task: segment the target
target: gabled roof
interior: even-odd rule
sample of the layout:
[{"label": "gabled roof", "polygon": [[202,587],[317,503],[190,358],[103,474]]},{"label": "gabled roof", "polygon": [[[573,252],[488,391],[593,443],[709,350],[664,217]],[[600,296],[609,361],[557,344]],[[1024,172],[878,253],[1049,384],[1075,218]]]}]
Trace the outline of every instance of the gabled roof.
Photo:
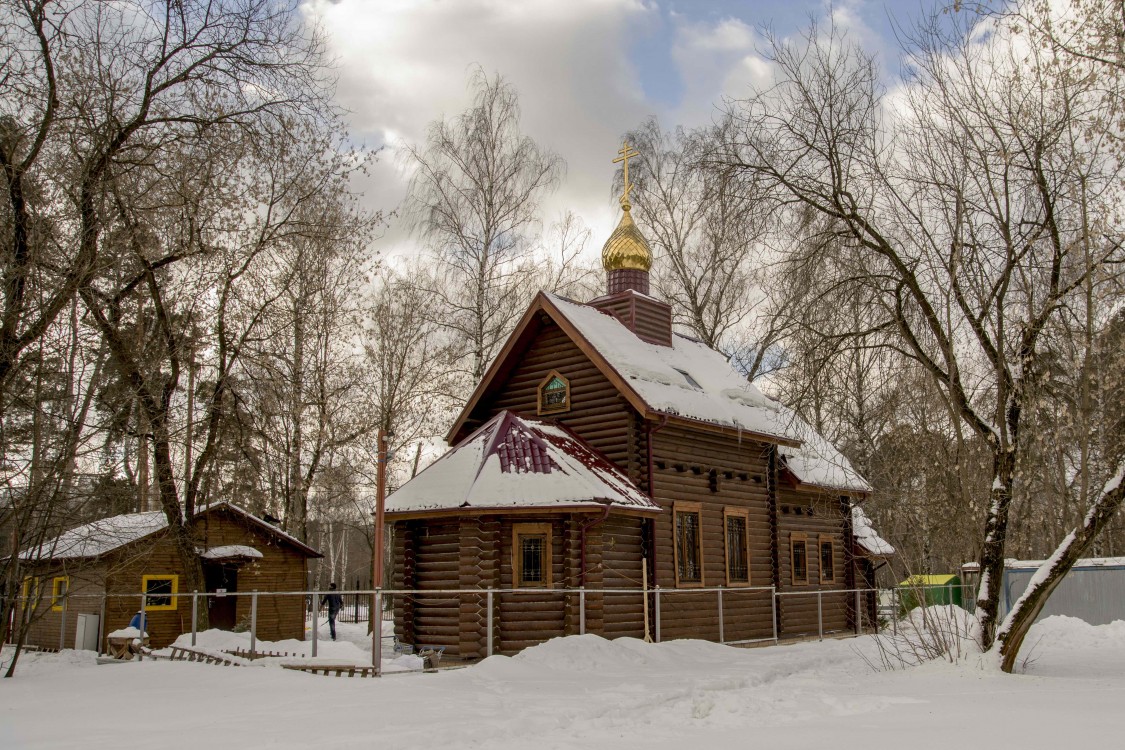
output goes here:
[{"label": "gabled roof", "polygon": [[786,467],[799,485],[851,492],[868,493],[873,489],[842,454],[790,409],[769,398],[732,367],[725,356],[694,339],[673,333],[671,347],[648,343],[606,311],[540,291],[475,390],[446,437],[453,444],[480,400],[499,389],[539,330],[542,314],[559,326],[637,411],[647,418],[664,418],[691,426],[715,428],[755,437],[777,444]]},{"label": "gabled roof", "polygon": [[661,418],[763,437],[770,442],[795,445],[800,441],[788,434],[782,409],[734,370],[722,354],[691,338],[674,334],[672,347],[647,343],[607,312],[545,292],[540,292],[483,378],[446,438],[453,444],[480,399],[498,389],[538,330],[538,315],[543,312],[565,332],[636,410],[646,417]]},{"label": "gabled roof", "polygon": [[612,508],[617,510],[650,513],[662,512],[660,507],[634,485],[622,471],[566,428],[538,420],[523,418],[505,410],[483,425],[474,433],[388,497],[385,505],[388,516],[460,510]]},{"label": "gabled roof", "polygon": [[[164,511],[149,511],[137,513],[124,514],[97,520],[69,530],[35,548],[29,548],[20,552],[19,558],[30,561],[40,559],[61,560],[99,557],[168,528],[168,523]],[[304,553],[312,557],[320,557],[319,553],[292,536],[239,507],[227,502],[218,502],[198,509],[196,518],[214,511],[228,511]]]}]

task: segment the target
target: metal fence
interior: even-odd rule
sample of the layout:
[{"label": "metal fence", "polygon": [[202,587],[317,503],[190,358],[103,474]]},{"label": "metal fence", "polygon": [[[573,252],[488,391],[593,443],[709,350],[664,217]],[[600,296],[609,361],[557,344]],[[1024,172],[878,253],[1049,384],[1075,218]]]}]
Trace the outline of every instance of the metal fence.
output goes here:
[{"label": "metal fence", "polygon": [[[589,604],[604,607],[607,601],[626,602],[644,614],[643,631],[659,643],[676,617],[668,615],[670,604],[686,605],[708,624],[689,635],[730,645],[746,645],[856,633],[886,631],[896,633],[909,603],[936,604],[954,601],[955,589],[960,589],[961,601],[971,605],[973,590],[966,583],[937,587],[778,590],[774,587],[711,587],[684,589],[653,588],[405,589],[275,592],[192,592],[171,594],[183,628],[162,638],[168,641],[189,633],[193,647],[197,643],[200,608],[211,609],[219,599],[236,601],[235,611],[245,612],[238,626],[248,634],[251,656],[256,654],[261,633],[276,631],[276,613],[295,596],[300,599],[296,607],[285,611],[297,615],[304,638],[310,642],[312,656],[318,656],[319,616],[329,593],[339,594],[344,603],[336,618],[336,623],[368,623],[373,606],[387,620],[392,620],[396,598],[420,608],[471,604],[483,618],[487,655],[492,655],[498,633],[497,606],[512,602],[555,602],[562,619],[571,618],[570,632],[587,633]],[[155,622],[162,609],[150,606],[150,601],[168,601],[168,595],[137,594],[107,594],[64,597],[62,601],[22,600],[25,605],[14,614],[36,621],[39,646],[79,647],[78,618],[98,613],[97,638],[99,652],[107,644],[106,634],[125,626],[125,622],[106,623],[107,612],[131,611],[131,605],[106,606],[116,600],[134,600],[146,622]],[[810,629],[787,628],[778,612],[800,601],[811,611],[815,600],[815,631],[810,618],[802,620]],[[769,609],[768,624],[756,619],[752,628],[744,614],[747,597],[756,598],[759,613]],[[374,654],[384,652],[382,629],[371,629]],[[44,644],[43,634],[57,628],[57,637]],[[842,611],[849,627],[839,628]],[[685,637],[681,626],[671,637]],[[942,597],[926,589],[944,589]],[[34,603],[39,608],[32,612],[26,605]],[[683,605],[675,615],[683,617]]]},{"label": "metal fence", "polygon": [[[537,602],[548,608],[557,607],[564,621],[569,611],[568,632],[587,632],[587,603],[599,607],[628,604],[636,613],[643,609],[643,624],[637,622],[637,631],[650,633],[654,640],[685,637],[685,626],[675,625],[689,608],[699,625],[687,636],[731,644],[745,644],[783,640],[793,635],[822,637],[835,632],[861,632],[875,630],[881,595],[876,589],[778,590],[772,587],[714,587],[681,589],[651,588],[408,589],[350,590],[331,591],[344,601],[335,623],[368,623],[372,603],[390,618],[397,597],[420,609],[447,600],[478,607],[485,624],[487,651],[491,653],[499,625],[494,619],[498,604]],[[318,627],[307,628],[309,621],[317,622],[329,590],[308,591],[231,591],[227,593],[177,593],[159,596],[148,594],[71,595],[55,600],[44,597],[23,600],[14,617],[27,617],[31,642],[44,648],[70,648],[92,642],[89,632],[84,640],[77,630],[81,618],[97,615],[97,641],[99,650],[105,647],[107,634],[125,626],[133,612],[141,612],[152,630],[162,630],[160,641],[171,641],[188,632],[195,646],[201,607],[214,614],[216,605],[225,603],[237,613],[235,630],[248,631],[252,653],[263,633],[277,633],[279,614],[284,608],[286,626],[298,630],[288,637],[311,639],[315,657]],[[777,610],[799,601],[816,605],[816,621],[804,620],[810,627],[801,632],[787,632]],[[751,628],[746,613],[747,597],[756,598],[756,619]]]}]

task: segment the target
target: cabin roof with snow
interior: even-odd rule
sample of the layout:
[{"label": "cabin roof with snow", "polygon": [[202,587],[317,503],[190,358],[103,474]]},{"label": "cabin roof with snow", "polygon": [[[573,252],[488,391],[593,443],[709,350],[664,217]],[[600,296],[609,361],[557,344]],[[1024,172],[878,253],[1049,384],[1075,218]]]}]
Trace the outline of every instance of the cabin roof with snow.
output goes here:
[{"label": "cabin roof with snow", "polygon": [[[19,555],[21,559],[31,561],[41,559],[62,560],[100,557],[163,530],[169,526],[164,511],[148,511],[136,513],[123,514],[97,520],[69,530],[37,547],[23,550]],[[196,515],[201,516],[217,511],[229,511],[250,525],[256,527],[310,557],[320,557],[319,553],[299,540],[243,509],[228,502],[217,502],[201,508]]]},{"label": "cabin roof with snow", "polygon": [[[842,454],[791,410],[763,394],[730,364],[725,356],[693,338],[673,333],[667,345],[651,342],[604,309],[540,291],[479,384],[446,437],[454,445],[464,436],[470,415],[481,400],[503,388],[508,375],[516,367],[537,335],[543,315],[558,325],[622,395],[641,415],[761,439],[781,446],[782,460],[797,485],[868,494],[872,489]],[[649,304],[664,304],[630,289],[625,294]]]},{"label": "cabin roof with snow", "polygon": [[623,472],[564,427],[502,411],[386,499],[386,512],[389,518],[459,509],[508,510],[515,508],[596,509],[611,508],[616,511],[659,514],[661,508],[632,484]]}]

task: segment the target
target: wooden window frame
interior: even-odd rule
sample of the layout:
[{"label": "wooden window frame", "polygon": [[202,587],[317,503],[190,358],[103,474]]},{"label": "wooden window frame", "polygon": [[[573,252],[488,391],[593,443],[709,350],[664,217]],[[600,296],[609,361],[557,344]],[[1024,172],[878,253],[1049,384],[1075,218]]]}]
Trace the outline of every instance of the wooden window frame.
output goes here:
[{"label": "wooden window frame", "polygon": [[[749,509],[728,506],[724,507],[723,520],[724,549],[726,576],[726,586],[731,587],[743,587],[750,586],[752,579],[750,549],[750,532]],[[731,581],[731,564],[730,541],[728,523],[729,518],[738,518],[743,519],[746,568],[746,581]]]},{"label": "wooden window frame", "polygon": [[[542,523],[517,523],[512,526],[512,572],[513,588],[550,588],[553,584],[553,525],[549,522]],[[544,582],[525,583],[522,578],[522,565],[520,540],[522,536],[545,536],[544,557]]]},{"label": "wooden window frame", "polygon": [[[789,544],[790,548],[791,585],[796,586],[805,586],[809,585],[809,568],[808,545],[807,533],[790,532]],[[795,549],[798,542],[804,547],[805,573],[803,580],[798,579],[796,575],[796,568],[794,556]]]},{"label": "wooden window frame", "polygon": [[21,598],[25,607],[30,604],[33,608],[37,605],[39,597],[40,579],[38,576],[28,576],[23,579],[21,586]]},{"label": "wooden window frame", "polygon": [[[172,611],[178,609],[178,574],[151,574],[142,576],[142,582],[141,591],[144,596],[144,610],[147,612],[158,611]],[[148,585],[150,581],[157,581],[160,580],[171,580],[171,590],[170,594],[155,594],[152,596],[169,597],[170,603],[166,605],[150,605],[148,602]]]},{"label": "wooden window frame", "polygon": [[[825,583],[832,584],[836,583],[836,564],[834,540],[831,535],[822,534],[818,536],[818,563],[820,583],[825,584]],[[823,549],[826,544],[829,546],[832,564],[832,574],[829,578],[824,575],[823,554]]]},{"label": "wooden window frame", "polygon": [[[70,581],[69,576],[55,576],[52,580],[51,607],[51,611],[58,612],[62,612],[66,610],[66,601],[70,591]],[[60,596],[59,585],[61,581],[66,588]]]},{"label": "wooden window frame", "polygon": [[[677,501],[673,503],[672,526],[675,580],[677,588],[702,588],[705,584],[705,572],[703,534],[703,512],[702,503],[697,502]],[[699,581],[681,581],[679,560],[680,556],[677,518],[680,513],[689,513],[697,515],[698,523],[697,553],[698,557]]]},{"label": "wooden window frame", "polygon": [[[537,397],[537,415],[547,415],[567,412],[571,410],[571,388],[569,379],[564,376],[556,370],[552,370],[540,381],[536,391]],[[563,405],[558,406],[546,406],[544,403],[544,393],[546,386],[556,377],[565,384],[565,393]]]}]

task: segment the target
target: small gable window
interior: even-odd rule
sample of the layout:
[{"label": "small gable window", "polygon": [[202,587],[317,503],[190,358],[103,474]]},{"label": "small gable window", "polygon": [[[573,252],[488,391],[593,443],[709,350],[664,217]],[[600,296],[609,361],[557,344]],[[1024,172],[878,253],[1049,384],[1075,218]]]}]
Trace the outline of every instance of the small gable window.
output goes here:
[{"label": "small gable window", "polygon": [[552,371],[540,384],[538,395],[538,411],[539,415],[569,411],[571,407],[570,400],[570,388],[569,381],[556,371]]}]

